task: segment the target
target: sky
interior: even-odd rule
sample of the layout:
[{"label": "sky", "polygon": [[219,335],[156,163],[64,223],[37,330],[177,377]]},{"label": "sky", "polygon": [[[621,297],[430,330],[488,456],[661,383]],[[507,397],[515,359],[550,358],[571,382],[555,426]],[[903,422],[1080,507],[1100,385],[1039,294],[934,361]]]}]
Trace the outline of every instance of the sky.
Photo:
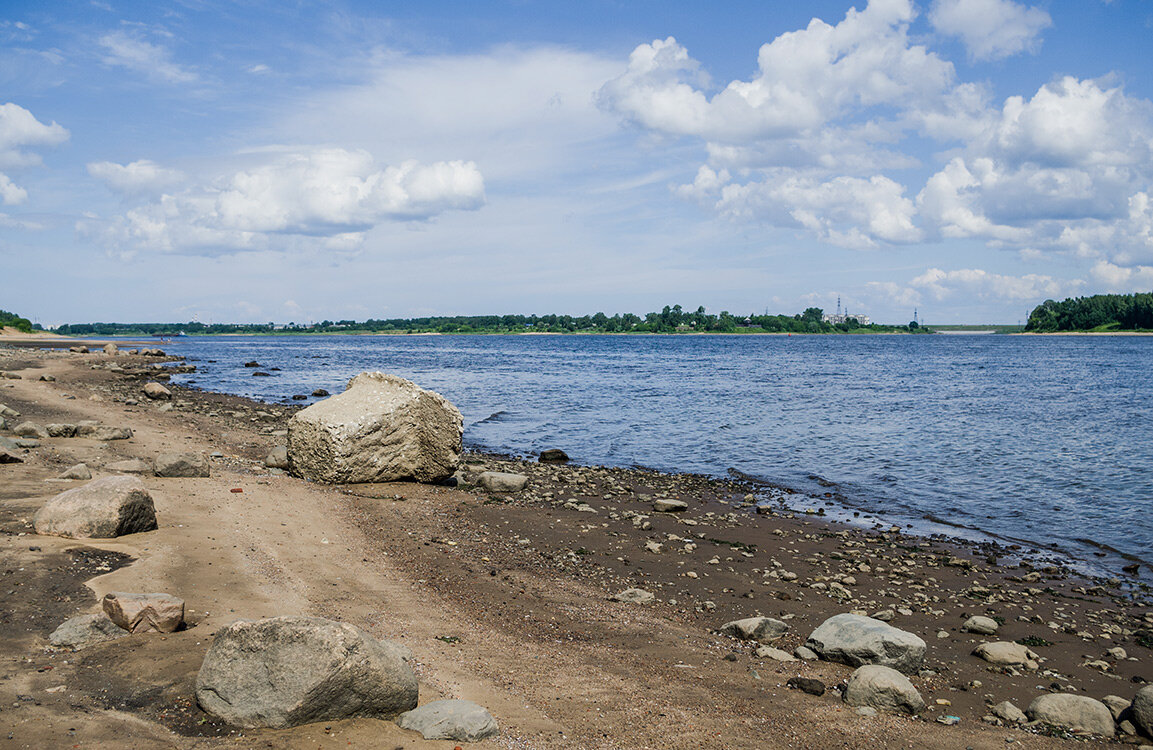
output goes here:
[{"label": "sky", "polygon": [[673,304],[741,314],[841,308],[888,322],[1017,323],[1044,299],[1153,290],[1153,0],[904,0],[704,3],[663,0],[345,2],[178,0],[7,0],[0,8],[0,307],[48,326],[71,322],[297,322],[437,315],[643,313]]}]

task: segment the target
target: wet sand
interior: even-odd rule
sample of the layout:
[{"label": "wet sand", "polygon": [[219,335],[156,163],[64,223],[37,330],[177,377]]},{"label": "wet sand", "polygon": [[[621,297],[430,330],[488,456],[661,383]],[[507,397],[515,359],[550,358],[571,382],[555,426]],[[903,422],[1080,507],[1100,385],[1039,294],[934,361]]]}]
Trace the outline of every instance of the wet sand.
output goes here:
[{"label": "wet sand", "polygon": [[[21,378],[0,380],[0,401],[40,424],[86,420],[134,428],[133,439],[101,443],[85,438],[48,438],[22,456],[24,463],[0,465],[0,538],[5,574],[0,596],[0,729],[14,747],[310,747],[453,748],[458,742],[428,742],[387,722],[363,719],[276,730],[235,730],[204,715],[192,700],[195,675],[214,630],[236,619],[307,613],[350,622],[413,649],[423,703],[443,697],[468,698],[491,709],[502,734],[475,747],[534,748],[933,748],[1072,747],[1071,741],[985,722],[988,706],[1007,699],[1021,708],[1050,689],[1129,698],[1153,673],[1140,631],[1153,626],[1149,608],[1128,587],[1082,578],[1060,565],[1017,559],[1002,548],[840,525],[775,504],[757,514],[748,486],[685,475],[547,464],[470,453],[464,469],[518,471],[531,477],[525,491],[508,495],[405,483],[327,488],[267,470],[262,459],[279,442],[293,408],[175,387],[168,412],[141,393],[154,358],[0,349],[0,368]],[[825,618],[843,612],[893,611],[893,625],[917,634],[929,644],[926,671],[912,679],[930,707],[921,717],[860,716],[832,690],[819,699],[784,687],[792,676],[815,677],[832,688],[848,677],[851,668],[826,662],[779,662],[755,656],[756,645],[712,633],[723,622],[761,614],[787,620],[792,630],[774,645],[790,652]],[[216,453],[210,479],[144,479],[157,504],[160,530],[111,540],[85,541],[36,536],[30,524],[33,512],[57,492],[79,485],[54,479],[67,467],[84,460],[98,477],[111,461],[177,450]],[[46,636],[67,617],[98,610],[98,598],[109,591],[164,591],[186,599],[192,628],[169,635],[137,635],[74,652],[50,648]],[[1039,671],[994,668],[970,654],[982,641],[1026,639],[1044,659]],[[975,613],[1004,620],[995,638],[960,632],[961,622]],[[657,595],[652,605],[615,603],[608,597],[633,585]],[[684,513],[654,513],[653,500],[666,497],[689,502]],[[935,723],[944,713],[961,718],[955,727]],[[1122,660],[1105,654],[1118,645],[1129,655]]]}]

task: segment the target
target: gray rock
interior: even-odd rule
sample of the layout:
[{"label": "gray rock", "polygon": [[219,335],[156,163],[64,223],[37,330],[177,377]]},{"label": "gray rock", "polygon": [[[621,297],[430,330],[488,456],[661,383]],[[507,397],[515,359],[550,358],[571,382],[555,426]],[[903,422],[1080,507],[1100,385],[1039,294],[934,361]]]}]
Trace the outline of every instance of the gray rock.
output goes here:
[{"label": "gray rock", "polygon": [[108,355],[115,355],[119,353],[119,347],[114,343],[107,343],[103,348],[104,353]]},{"label": "gray rock", "polygon": [[524,475],[513,473],[485,471],[476,478],[476,484],[487,491],[496,492],[516,492],[522,490],[527,483],[528,477]]},{"label": "gray rock", "polygon": [[1137,691],[1131,704],[1132,720],[1145,736],[1153,736],[1153,685],[1148,685]]},{"label": "gray rock", "polygon": [[157,456],[154,463],[154,472],[157,477],[173,478],[178,477],[210,477],[210,472],[208,460],[203,453],[165,453]]},{"label": "gray rock", "polygon": [[108,471],[124,474],[153,474],[153,468],[151,464],[140,459],[127,459],[107,464],[104,468]]},{"label": "gray rock", "polygon": [[1012,642],[1003,641],[999,642],[982,643],[972,652],[975,656],[993,664],[1007,666],[1018,666],[1030,669],[1037,669],[1039,656],[1024,645]]},{"label": "gray rock", "polygon": [[294,472],[305,478],[326,483],[367,483],[410,479],[434,484],[452,476],[458,464],[462,446],[463,420],[457,408],[438,394],[421,388],[409,380],[376,372],[361,374],[351,379],[345,392],[313,404],[294,415],[288,422],[288,451]]},{"label": "gray rock", "polygon": [[769,643],[783,636],[790,629],[789,625],[782,621],[766,617],[752,617],[725,623],[718,630],[719,634],[728,635],[743,640],[755,640],[762,643]]},{"label": "gray rock", "polygon": [[31,438],[18,438],[13,441],[18,448],[24,448],[29,449],[39,447],[41,443],[39,440]]},{"label": "gray rock", "polygon": [[25,437],[41,439],[47,439],[49,435],[48,431],[42,426],[33,422],[27,421],[17,425],[13,430],[14,434],[21,437]]},{"label": "gray rock", "polygon": [[763,645],[756,649],[755,655],[760,658],[766,658],[785,663],[798,661],[797,657],[783,650],[771,646]]},{"label": "gray rock", "polygon": [[824,683],[819,680],[813,678],[797,677],[792,677],[786,683],[786,687],[799,690],[805,693],[819,697],[824,695],[826,691],[826,687]]},{"label": "gray rock", "polygon": [[170,633],[178,630],[184,623],[185,601],[165,593],[138,593],[108,592],[102,600],[102,608],[112,622],[121,628],[131,633],[154,632]]},{"label": "gray rock", "polygon": [[688,503],[680,500],[668,498],[658,498],[653,503],[653,510],[659,512],[676,512],[685,511],[689,508]]},{"label": "gray rock", "polygon": [[1007,700],[993,706],[990,710],[993,715],[1009,723],[1014,724],[1025,723],[1028,719],[1024,712],[1020,710],[1017,706]]},{"label": "gray rock", "polygon": [[91,434],[92,438],[99,441],[109,441],[130,439],[134,436],[131,428],[121,427],[97,426]]},{"label": "gray rock", "polygon": [[46,431],[49,437],[58,438],[69,438],[75,436],[76,430],[76,425],[72,424],[51,423],[45,426]]},{"label": "gray rock", "polygon": [[616,594],[611,597],[613,601],[630,603],[643,604],[650,603],[656,599],[653,593],[637,588],[629,588]]},{"label": "gray rock", "polygon": [[997,633],[999,627],[997,622],[991,618],[983,616],[971,616],[961,626],[962,631],[983,635],[993,635]]},{"label": "gray rock", "polygon": [[274,446],[266,458],[265,463],[266,467],[288,470],[290,466],[287,446]]},{"label": "gray rock", "polygon": [[37,534],[77,538],[109,538],[157,529],[157,523],[153,501],[142,482],[135,477],[113,476],[95,480],[84,485],[61,493],[48,501],[34,516],[33,523]]},{"label": "gray rock", "polygon": [[486,709],[471,701],[450,699],[435,701],[406,712],[397,717],[396,722],[400,728],[419,732],[427,740],[447,740],[469,742],[475,742],[496,735],[499,730],[496,721]]},{"label": "gray rock", "polygon": [[167,400],[171,398],[171,392],[164,386],[159,383],[153,382],[149,382],[144,385],[143,390],[144,394],[150,399],[157,400]]},{"label": "gray rock", "polygon": [[417,679],[397,648],[386,642],[379,642],[355,626],[314,617],[288,616],[253,622],[237,621],[218,631],[197,675],[196,700],[206,712],[236,726],[285,728],[307,723],[357,717],[391,718],[417,706]]},{"label": "gray rock", "polygon": [[1121,715],[1131,708],[1132,702],[1125,699],[1119,696],[1113,695],[1107,695],[1100,700],[1109,709],[1115,720],[1120,720]]},{"label": "gray rock", "polygon": [[1114,719],[1108,707],[1100,701],[1084,696],[1065,693],[1054,693],[1040,696],[1033,700],[1027,708],[1026,713],[1030,720],[1068,729],[1077,732],[1085,732],[1113,737],[1116,730]]},{"label": "gray rock", "polygon": [[13,419],[21,417],[21,412],[14,409],[3,404],[0,404],[0,417],[12,418]]},{"label": "gray rock", "polygon": [[826,620],[809,637],[804,645],[824,659],[857,667],[864,665],[878,665],[890,667],[906,674],[916,673],[923,662],[927,647],[924,641],[917,636],[866,616],[847,614],[840,614]]},{"label": "gray rock", "polygon": [[69,468],[58,477],[61,479],[84,480],[88,480],[92,478],[91,470],[83,463],[79,463]]},{"label": "gray rock", "polygon": [[65,621],[49,636],[49,640],[52,645],[58,647],[69,647],[77,650],[94,644],[126,636],[128,632],[116,625],[104,612],[96,614],[89,614],[77,616]]},{"label": "gray rock", "polygon": [[23,463],[23,459],[15,452],[0,444],[0,464],[8,464]]},{"label": "gray rock", "polygon": [[857,707],[868,706],[880,711],[895,712],[902,712],[915,715],[921,712],[925,706],[924,700],[906,676],[892,668],[875,664],[859,667],[850,677],[844,692],[844,700],[848,705]]}]

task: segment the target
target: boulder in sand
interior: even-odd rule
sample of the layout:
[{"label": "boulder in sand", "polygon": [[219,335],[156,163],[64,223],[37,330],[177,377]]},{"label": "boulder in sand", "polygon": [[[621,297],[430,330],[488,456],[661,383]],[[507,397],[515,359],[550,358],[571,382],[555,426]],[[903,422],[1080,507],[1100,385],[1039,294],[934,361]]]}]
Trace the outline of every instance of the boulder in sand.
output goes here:
[{"label": "boulder in sand", "polygon": [[466,742],[476,742],[499,733],[498,725],[488,710],[477,704],[466,700],[449,699],[432,702],[401,714],[396,720],[397,725],[403,729],[417,731],[427,740],[448,740]]},{"label": "boulder in sand", "polygon": [[993,635],[997,633],[999,625],[996,621],[989,617],[983,616],[971,616],[961,626],[962,631],[983,635]]},{"label": "boulder in sand", "polygon": [[155,400],[166,400],[171,398],[171,392],[164,386],[159,383],[153,382],[149,382],[144,385],[143,390],[144,394],[149,398]]},{"label": "boulder in sand", "polygon": [[1021,644],[1006,641],[982,643],[972,653],[987,662],[997,665],[1010,666],[1018,666],[1030,669],[1037,669],[1039,656],[1029,648]]},{"label": "boulder in sand", "polygon": [[8,418],[17,418],[21,416],[22,413],[3,404],[0,404],[0,416]]},{"label": "boulder in sand", "polygon": [[153,474],[153,468],[151,464],[140,459],[125,459],[118,461],[112,462],[103,467],[108,471],[123,474]]},{"label": "boulder in sand", "polygon": [[653,502],[653,510],[657,512],[679,512],[687,510],[689,506],[687,502],[681,500],[670,498],[659,498]]},{"label": "boulder in sand", "polygon": [[516,492],[522,490],[526,485],[528,480],[527,476],[515,473],[486,471],[480,474],[475,481],[477,485],[490,492]]},{"label": "boulder in sand", "polygon": [[1108,707],[1102,702],[1086,696],[1063,693],[1053,693],[1039,696],[1031,702],[1025,712],[1030,720],[1068,729],[1075,732],[1083,732],[1108,736],[1112,736],[1116,730],[1114,719]]},{"label": "boulder in sand", "polygon": [[101,612],[97,614],[87,614],[71,618],[60,625],[48,638],[52,646],[79,649],[102,642],[126,636],[128,632],[114,623],[105,613]]},{"label": "boulder in sand", "polygon": [[286,470],[290,468],[287,446],[274,446],[265,460],[265,467]]},{"label": "boulder in sand", "polygon": [[49,423],[45,428],[49,437],[60,438],[64,438],[75,437],[77,426],[73,424],[59,423]]},{"label": "boulder in sand", "polygon": [[107,441],[129,439],[133,437],[133,432],[131,428],[121,427],[114,427],[102,425],[87,420],[77,423],[76,428],[75,437],[86,437],[101,441]]},{"label": "boulder in sand", "polygon": [[761,616],[727,622],[718,629],[719,633],[743,640],[753,640],[763,643],[768,643],[776,640],[783,636],[790,629],[788,624],[780,620]]},{"label": "boulder in sand", "polygon": [[13,430],[13,433],[18,436],[39,439],[47,439],[50,435],[44,426],[28,421],[27,421],[17,425]]},{"label": "boulder in sand", "polygon": [[824,659],[856,667],[873,664],[890,667],[906,674],[916,673],[923,662],[927,646],[920,637],[869,617],[845,613],[831,617],[814,630],[804,645]]},{"label": "boulder in sand", "polygon": [[288,423],[288,450],[293,471],[301,477],[325,483],[369,483],[408,479],[431,483],[440,482],[452,476],[458,464],[462,446],[463,421],[457,408],[441,396],[403,378],[378,372],[359,374],[351,379],[344,392],[313,404],[294,415]]},{"label": "boulder in sand", "polygon": [[355,626],[315,617],[285,616],[255,622],[237,621],[218,631],[198,673],[196,692],[197,702],[209,714],[241,727],[289,727],[307,723],[363,716],[388,719],[416,707],[418,691],[416,678],[398,648],[386,642],[379,642]]},{"label": "boulder in sand", "polygon": [[926,707],[923,698],[905,675],[889,667],[873,664],[860,667],[849,678],[844,693],[844,700],[848,705],[857,707],[866,706],[882,711],[898,713],[902,712],[916,715]]},{"label": "boulder in sand", "polygon": [[138,478],[126,476],[113,476],[95,480],[84,485],[61,493],[50,500],[34,515],[33,523],[37,534],[77,538],[112,538],[128,534],[153,530],[157,528],[154,503],[146,488]]},{"label": "boulder in sand", "polygon": [[69,468],[59,476],[60,479],[81,480],[88,480],[92,478],[91,470],[83,463],[79,463]]},{"label": "boulder in sand", "polygon": [[104,611],[113,623],[131,633],[155,632],[170,633],[180,629],[184,622],[185,601],[176,597],[165,593],[136,593],[110,592],[103,597],[102,606]]},{"label": "boulder in sand", "polygon": [[120,352],[117,344],[113,343],[107,343],[103,348],[103,350],[106,355],[116,355]]},{"label": "boulder in sand", "polygon": [[1145,736],[1153,736],[1153,685],[1149,685],[1138,690],[1133,699],[1131,706],[1132,719]]},{"label": "boulder in sand", "polygon": [[169,478],[180,477],[210,477],[209,462],[203,453],[165,453],[157,456],[154,462],[154,472],[156,476]]}]

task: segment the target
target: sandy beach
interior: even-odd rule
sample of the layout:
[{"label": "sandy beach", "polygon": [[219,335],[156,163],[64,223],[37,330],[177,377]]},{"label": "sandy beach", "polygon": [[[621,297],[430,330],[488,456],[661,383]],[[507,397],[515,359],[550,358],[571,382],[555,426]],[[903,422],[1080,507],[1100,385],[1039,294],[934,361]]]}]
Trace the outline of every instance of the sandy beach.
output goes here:
[{"label": "sandy beach", "polygon": [[[171,401],[151,402],[141,389],[158,378],[157,358],[0,347],[0,403],[38,424],[90,421],[133,429],[132,439],[46,438],[20,452],[21,463],[0,464],[0,540],[5,572],[0,597],[0,730],[10,747],[193,748],[453,748],[464,743],[428,740],[381,719],[334,721],[281,730],[240,730],[208,716],[194,704],[195,678],[214,631],[235,620],[303,613],[344,621],[412,649],[422,703],[446,697],[470,699],[488,708],[501,725],[499,736],[469,746],[482,748],[1074,748],[1058,731],[991,722],[990,707],[1007,700],[1022,709],[1047,691],[1129,699],[1150,678],[1153,615],[1132,580],[1086,580],[1062,565],[1036,563],[1028,552],[832,523],[796,508],[756,514],[741,483],[645,471],[559,465],[468,453],[464,466],[469,475],[488,469],[527,474],[527,488],[510,494],[408,483],[324,487],[265,468],[265,457],[283,438],[293,408],[175,387]],[[791,630],[773,645],[790,653],[827,617],[852,611],[884,616],[929,644],[924,669],[910,678],[929,706],[920,716],[861,716],[834,690],[853,670],[827,661],[780,661],[756,655],[757,644],[714,633],[723,622],[760,615],[783,619]],[[51,496],[83,483],[56,477],[82,461],[100,478],[110,462],[174,451],[210,454],[210,478],[143,478],[157,506],[159,530],[107,540],[77,540],[35,535],[31,517]],[[186,600],[188,628],[177,633],[135,635],[73,651],[50,646],[48,636],[64,619],[98,610],[108,591],[167,592]],[[1038,670],[992,666],[971,654],[981,642],[1026,640],[1042,659]],[[1000,621],[996,637],[962,632],[961,623],[974,614]],[[831,689],[819,698],[785,686],[797,676],[818,679]],[[609,597],[631,586],[656,594],[650,604],[615,603]],[[654,512],[654,499],[684,499],[690,508],[679,514]],[[1091,740],[1101,747],[1147,742],[1123,735]]]}]

